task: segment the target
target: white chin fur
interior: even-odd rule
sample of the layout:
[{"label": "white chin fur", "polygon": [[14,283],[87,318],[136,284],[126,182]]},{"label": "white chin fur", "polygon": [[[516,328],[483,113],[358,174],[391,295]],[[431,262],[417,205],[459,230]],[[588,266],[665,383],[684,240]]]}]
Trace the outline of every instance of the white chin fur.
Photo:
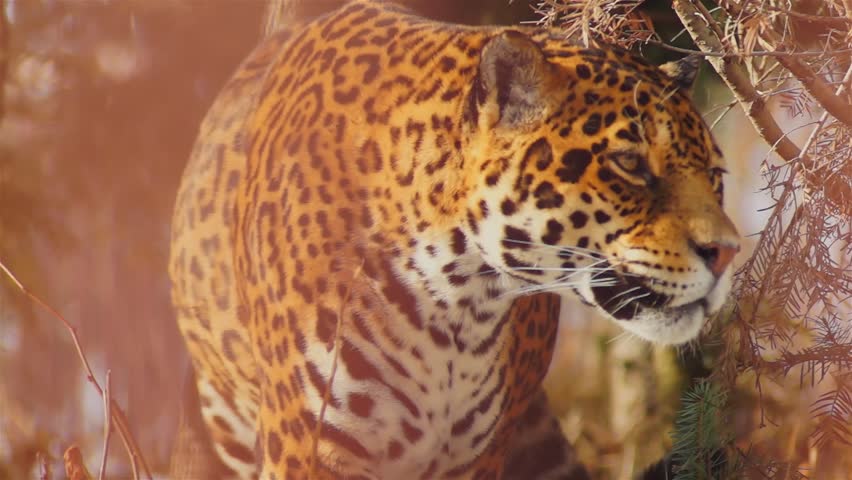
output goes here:
[{"label": "white chin fur", "polygon": [[704,307],[698,304],[689,304],[689,305],[672,309],[654,310],[647,309],[643,310],[630,321],[615,320],[622,328],[650,342],[667,345],[675,345],[685,343],[697,337],[705,322],[706,318]]},{"label": "white chin fur", "polygon": [[[695,302],[675,308],[667,308],[656,310],[644,309],[635,317],[630,320],[616,320],[601,307],[596,306],[597,310],[614,321],[625,330],[653,343],[668,345],[676,345],[686,343],[697,337],[708,318],[719,311],[724,304],[732,283],[732,270],[730,267],[718,280],[714,287],[707,294],[703,300],[707,303]],[[589,275],[584,275],[579,287],[579,293],[586,302],[597,305],[591,288]]]}]

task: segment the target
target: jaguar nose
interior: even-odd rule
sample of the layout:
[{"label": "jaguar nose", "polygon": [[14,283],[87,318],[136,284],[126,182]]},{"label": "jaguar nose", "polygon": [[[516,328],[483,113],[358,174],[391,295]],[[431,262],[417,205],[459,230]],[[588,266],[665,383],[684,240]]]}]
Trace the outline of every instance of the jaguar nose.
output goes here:
[{"label": "jaguar nose", "polygon": [[700,258],[704,261],[708,268],[716,278],[722,275],[730,264],[735,256],[741,250],[738,244],[729,244],[718,242],[710,242],[702,245],[693,243],[692,248]]}]

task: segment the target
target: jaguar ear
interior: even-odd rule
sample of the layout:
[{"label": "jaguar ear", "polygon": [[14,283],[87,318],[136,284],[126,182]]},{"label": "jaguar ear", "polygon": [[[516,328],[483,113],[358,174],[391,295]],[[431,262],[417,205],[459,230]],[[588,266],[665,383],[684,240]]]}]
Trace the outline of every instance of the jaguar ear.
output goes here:
[{"label": "jaguar ear", "polygon": [[545,87],[552,74],[552,66],[546,59],[540,47],[525,35],[517,31],[507,30],[494,37],[486,44],[481,53],[478,73],[469,99],[471,118],[474,122],[486,122],[487,127],[499,126],[515,128],[531,125],[543,116],[545,109]]},{"label": "jaguar ear", "polygon": [[697,76],[702,59],[700,55],[692,54],[681,59],[663,64],[659,68],[680,88],[686,90],[690,90],[694,84]]}]

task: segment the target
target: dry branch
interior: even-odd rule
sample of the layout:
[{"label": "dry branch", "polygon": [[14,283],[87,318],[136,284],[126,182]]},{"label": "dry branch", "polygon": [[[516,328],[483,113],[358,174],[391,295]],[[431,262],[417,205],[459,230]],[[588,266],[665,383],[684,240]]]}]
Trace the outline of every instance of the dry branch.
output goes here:
[{"label": "dry branch", "polygon": [[[733,56],[725,56],[721,57],[708,55],[707,59],[734,94],[758,133],[781,157],[788,161],[793,161],[802,157],[802,152],[787,136],[775,121],[766,107],[765,100],[750,81],[748,72],[741,59]],[[696,5],[696,0],[674,0],[674,10],[700,50],[707,53],[717,53],[725,51],[721,40],[708,25],[712,18],[708,21]]]},{"label": "dry branch", "polygon": [[[842,28],[850,26],[852,23],[852,18],[844,18],[803,13],[794,10],[781,8],[773,5],[764,3],[760,5],[762,9],[782,14],[788,16],[800,19],[807,22],[814,23],[819,23]],[[843,0],[848,2],[850,0]]]},{"label": "dry branch", "polygon": [[[76,330],[65,317],[51,306],[29,291],[5,265],[0,259],[0,268],[14,283],[18,289],[34,302],[46,310],[53,316],[61,321],[70,334],[80,360],[88,379],[102,398],[106,396],[104,391],[96,379],[80,343]],[[127,452],[132,467],[134,480],[140,480],[138,468],[140,464],[148,480],[153,480],[153,477],[135,439],[130,431],[129,424],[124,413],[115,401],[110,399],[108,403],[110,416],[118,431]]]},{"label": "dry branch", "polygon": [[[816,57],[825,55],[825,51],[799,51],[793,52],[771,51],[714,51],[703,51],[679,47],[654,39],[646,39],[641,42],[668,50],[689,55],[696,55],[707,58],[739,58],[762,57]],[[852,53],[852,49],[835,50],[831,53]]]},{"label": "dry branch", "polygon": [[[776,60],[791,72],[814,99],[832,116],[852,128],[852,105],[833,93],[831,87],[822,79],[812,71],[810,67],[794,56],[788,55],[778,55]],[[790,53],[783,41],[775,31],[768,29],[761,32],[761,38],[766,49],[783,53]],[[741,17],[745,12],[735,1],[723,2],[724,7],[731,17],[736,18]],[[846,14],[849,14],[848,5]]]},{"label": "dry branch", "polygon": [[351,293],[351,287],[358,278],[363,270],[364,263],[363,260],[353,274],[353,278],[346,290],[341,302],[337,317],[337,323],[333,341],[334,348],[331,369],[328,382],[325,390],[323,394],[323,399],[314,433],[312,449],[312,454],[309,471],[311,478],[315,478],[319,458],[319,446],[326,410],[332,393],[332,389],[338,366],[338,362],[343,339],[342,332],[344,321],[344,311],[350,299]]},{"label": "dry branch", "polygon": [[102,455],[102,460],[99,473],[98,480],[104,480],[105,476],[109,451],[109,446],[112,428],[112,424],[109,405],[111,401],[111,371],[108,369],[105,375],[105,382],[103,400],[104,422],[104,437]]}]

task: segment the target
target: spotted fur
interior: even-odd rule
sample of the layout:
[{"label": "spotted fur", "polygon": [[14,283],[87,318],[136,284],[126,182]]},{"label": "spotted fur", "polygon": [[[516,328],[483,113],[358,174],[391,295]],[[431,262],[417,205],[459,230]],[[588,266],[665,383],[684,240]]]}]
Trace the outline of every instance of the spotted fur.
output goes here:
[{"label": "spotted fur", "polygon": [[236,478],[290,479],[491,478],[582,478],[586,477],[545,405],[540,386],[553,350],[561,293],[572,291],[637,335],[661,343],[682,343],[695,337],[709,313],[719,308],[729,288],[731,261],[738,237],[722,206],[722,156],[682,87],[682,69],[673,77],[620,49],[584,49],[545,29],[478,28],[432,22],[381,2],[355,1],[329,15],[264,40],[240,67],[207,114],[175,205],[171,266],[174,302],[192,359],[204,425],[226,473]]}]

